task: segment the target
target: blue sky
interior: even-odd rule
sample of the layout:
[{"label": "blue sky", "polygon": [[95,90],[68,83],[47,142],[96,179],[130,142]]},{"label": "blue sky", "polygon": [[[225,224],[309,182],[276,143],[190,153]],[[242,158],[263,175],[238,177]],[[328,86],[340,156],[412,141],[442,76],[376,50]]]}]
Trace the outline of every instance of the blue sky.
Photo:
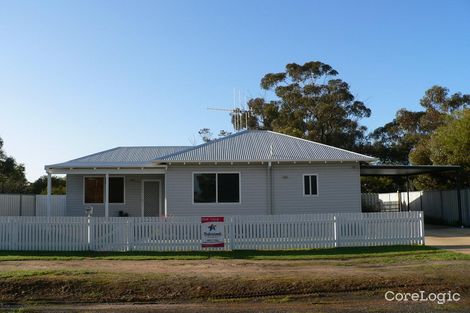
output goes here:
[{"label": "blue sky", "polygon": [[28,179],[33,180],[44,174],[43,165],[64,161],[116,146],[133,145],[190,145],[200,128],[231,129],[228,116],[221,112],[206,111],[207,107],[233,107],[233,88],[248,96],[265,96],[258,82],[265,73],[282,71],[285,63],[317,60],[332,65],[350,85],[354,94],[372,109],[374,115],[362,122],[371,130],[392,119],[398,108],[419,109],[419,101],[425,90],[435,84],[446,86],[452,91],[470,92],[470,1],[203,1],[0,1],[0,136],[5,140],[5,151],[26,165]]}]

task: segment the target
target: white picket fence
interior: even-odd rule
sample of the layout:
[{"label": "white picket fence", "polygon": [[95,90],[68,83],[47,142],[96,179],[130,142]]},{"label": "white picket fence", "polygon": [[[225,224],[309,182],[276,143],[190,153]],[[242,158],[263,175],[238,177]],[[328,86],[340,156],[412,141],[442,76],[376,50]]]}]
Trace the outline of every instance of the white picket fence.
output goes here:
[{"label": "white picket fence", "polygon": [[[47,216],[47,195],[37,195],[15,194],[0,194],[0,216]],[[51,216],[62,216],[66,215],[66,195],[51,195]]]},{"label": "white picket fence", "polygon": [[[144,217],[91,217],[0,217],[0,250],[6,250],[91,251],[187,251],[204,250],[201,246],[201,228],[200,217],[176,217],[166,218]],[[354,246],[400,245],[424,244],[423,212],[388,212],[386,213],[358,213],[251,216],[234,216],[224,218],[225,250],[266,250],[324,248]]]}]

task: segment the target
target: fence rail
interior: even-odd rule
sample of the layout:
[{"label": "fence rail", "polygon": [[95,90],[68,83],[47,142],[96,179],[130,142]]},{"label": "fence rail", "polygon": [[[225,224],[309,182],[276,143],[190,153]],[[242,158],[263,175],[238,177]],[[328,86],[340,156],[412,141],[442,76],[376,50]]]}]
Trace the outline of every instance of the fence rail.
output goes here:
[{"label": "fence rail", "polygon": [[[0,249],[4,250],[93,251],[188,251],[201,250],[201,225],[199,217],[173,217],[169,218],[147,217],[10,217],[0,217]],[[359,246],[424,244],[423,212],[388,212],[386,213],[352,213],[296,215],[246,216],[226,217],[224,225],[225,250],[238,250],[249,249],[262,250]]]}]

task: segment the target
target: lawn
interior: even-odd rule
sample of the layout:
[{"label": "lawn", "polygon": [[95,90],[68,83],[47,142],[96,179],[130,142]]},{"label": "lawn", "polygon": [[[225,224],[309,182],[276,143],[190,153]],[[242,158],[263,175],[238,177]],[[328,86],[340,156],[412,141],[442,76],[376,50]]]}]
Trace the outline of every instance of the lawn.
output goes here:
[{"label": "lawn", "polygon": [[470,255],[466,255],[424,246],[417,246],[392,246],[370,247],[353,247],[321,249],[287,250],[264,251],[254,250],[219,251],[170,252],[103,252],[81,251],[77,252],[45,251],[0,251],[0,261],[51,260],[81,260],[86,259],[109,260],[197,260],[218,259],[273,260],[341,260],[364,259],[375,258],[375,261],[388,263],[403,259],[416,260],[426,259],[429,260],[470,260]]}]

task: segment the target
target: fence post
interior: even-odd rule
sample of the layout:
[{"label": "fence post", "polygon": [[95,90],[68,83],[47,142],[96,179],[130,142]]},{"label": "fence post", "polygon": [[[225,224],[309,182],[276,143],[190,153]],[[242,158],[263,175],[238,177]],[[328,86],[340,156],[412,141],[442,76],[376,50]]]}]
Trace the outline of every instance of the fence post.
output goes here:
[{"label": "fence post", "polygon": [[93,250],[92,249],[91,244],[91,218],[89,215],[87,218],[87,246],[89,251]]},{"label": "fence post", "polygon": [[228,225],[229,239],[229,248],[232,252],[235,248],[234,235],[234,217],[232,216],[228,219],[229,223]]},{"label": "fence post", "polygon": [[334,228],[334,245],[335,247],[339,247],[340,246],[339,242],[339,238],[338,223],[337,217],[335,214],[333,218]]},{"label": "fence post", "polygon": [[134,218],[131,217],[130,219],[128,216],[127,221],[127,230],[128,244],[127,251],[133,251],[134,239]]},{"label": "fence post", "polygon": [[422,245],[425,245],[425,240],[424,229],[424,225],[423,212],[419,212],[419,228],[420,234]]}]

